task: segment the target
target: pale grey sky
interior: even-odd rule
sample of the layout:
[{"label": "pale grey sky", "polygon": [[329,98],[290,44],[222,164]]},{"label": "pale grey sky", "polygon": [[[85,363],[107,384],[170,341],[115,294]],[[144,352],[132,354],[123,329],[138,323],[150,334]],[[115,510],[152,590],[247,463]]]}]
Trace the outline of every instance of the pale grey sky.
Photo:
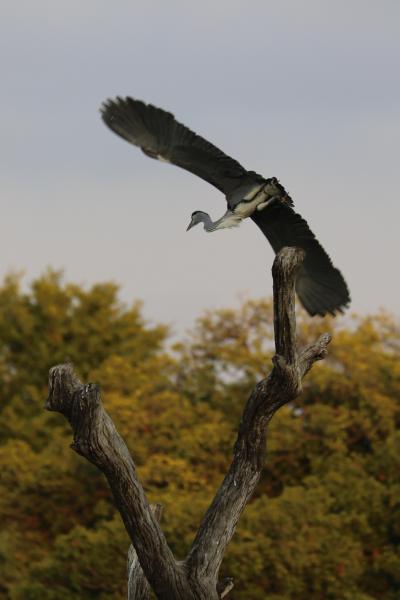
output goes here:
[{"label": "pale grey sky", "polygon": [[192,1],[2,0],[0,28],[1,93],[0,97],[1,159],[0,277],[9,271],[25,269],[28,281],[49,266],[65,269],[66,279],[86,283],[112,279],[120,284],[122,300],[144,299],[146,317],[171,323],[180,331],[204,308],[237,304],[239,293],[257,297],[270,294],[273,253],[264,237],[250,220],[237,229],[207,234],[199,228],[185,232],[192,211],[199,208],[219,217],[225,209],[224,196],[203,181],[179,169],[152,161],[108,131],[99,118],[98,107],[105,98],[128,94],[170,110],[180,120],[247,166],[267,176],[277,175],[293,197],[298,211],[304,216],[348,281],[355,311],[372,312],[383,306],[399,315],[400,284],[398,275],[400,206],[398,194],[400,123],[400,2],[396,0],[214,0]]}]

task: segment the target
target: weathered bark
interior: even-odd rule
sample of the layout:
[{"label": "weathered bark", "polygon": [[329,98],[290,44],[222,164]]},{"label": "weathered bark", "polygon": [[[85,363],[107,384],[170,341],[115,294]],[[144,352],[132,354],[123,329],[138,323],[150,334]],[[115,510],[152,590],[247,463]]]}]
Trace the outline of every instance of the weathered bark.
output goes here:
[{"label": "weathered bark", "polygon": [[[142,600],[149,600],[150,598],[151,590],[150,585],[146,577],[140,564],[138,556],[132,543],[128,552],[127,568],[128,584],[128,600],[136,600],[140,598]],[[155,505],[150,505],[151,509],[155,516],[158,522],[160,522],[162,513],[162,506],[160,503]]]},{"label": "weathered bark", "polygon": [[165,539],[156,516],[150,508],[143,489],[137,477],[135,466],[127,448],[101,403],[98,389],[94,384],[83,385],[74,374],[70,364],[51,368],[49,380],[49,397],[45,407],[62,413],[70,422],[74,437],[72,448],[97,466],[106,476],[133,546],[129,555],[129,600],[147,600],[150,592],[146,578],[159,600],[215,600],[226,597],[234,585],[230,579],[218,584],[218,573],[227,545],[233,536],[239,517],[256,488],[265,460],[267,427],[274,413],[283,405],[294,400],[300,394],[302,378],[317,360],[324,358],[331,337],[326,334],[299,354],[296,349],[295,294],[295,279],[304,257],[304,251],[294,248],[284,248],[275,258],[273,269],[274,289],[274,320],[276,352],[271,373],[256,385],[244,409],[234,449],[233,460],[227,474],[203,519],[189,553],[183,562],[176,561]]},{"label": "weathered bark", "polygon": [[158,599],[167,600],[185,598],[184,592],[187,587],[187,578],[183,568],[175,560],[157,520],[151,509],[141,484],[138,479],[134,462],[124,442],[117,431],[111,419],[102,406],[98,387],[93,384],[83,385],[74,373],[71,364],[54,367],[50,370],[49,381],[49,395],[46,405],[47,409],[61,412],[70,422],[74,437],[72,448],[98,467],[105,475],[112,491],[116,504],[140,561],[141,566]]}]

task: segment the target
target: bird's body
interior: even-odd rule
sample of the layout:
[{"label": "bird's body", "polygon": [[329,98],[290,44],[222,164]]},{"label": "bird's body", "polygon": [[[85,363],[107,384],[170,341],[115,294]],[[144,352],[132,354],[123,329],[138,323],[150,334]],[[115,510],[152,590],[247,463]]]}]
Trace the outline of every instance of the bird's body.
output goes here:
[{"label": "bird's body", "polygon": [[247,184],[236,189],[231,196],[227,196],[228,209],[221,218],[213,222],[208,214],[201,211],[195,211],[192,215],[192,220],[187,230],[198,223],[203,221],[204,229],[208,232],[212,232],[220,229],[236,227],[240,224],[242,220],[253,215],[254,212],[263,210],[273,202],[278,201],[284,202],[292,204],[290,197],[286,195],[282,196],[283,187],[279,184],[275,178],[267,180],[263,179],[262,182]]},{"label": "bird's body", "polygon": [[209,215],[201,211],[194,211],[188,229],[202,222],[206,231],[211,232],[219,229],[235,227],[245,218],[251,217],[267,238],[276,253],[284,246],[298,246],[305,250],[306,256],[296,282],[296,290],[303,305],[311,315],[341,312],[348,305],[350,298],[347,286],[340,272],[332,264],[330,259],[309,228],[305,220],[293,210],[292,199],[275,177],[267,179],[252,171],[247,171],[236,161],[177,121],[171,113],[128,97],[107,101],[101,109],[103,120],[113,131],[129,142],[140,147],[145,154],[153,158],[177,165],[206,180],[226,195],[228,210],[219,220],[212,221]]},{"label": "bird's body", "polygon": [[229,208],[221,218],[213,222],[208,214],[201,211],[197,211],[192,214],[198,217],[194,219],[194,223],[189,225],[188,229],[200,222],[204,222],[204,229],[208,232],[212,232],[219,229],[230,228],[238,226],[242,220],[249,217],[257,210],[263,210],[271,202],[278,199],[277,192],[271,180],[264,180],[263,182],[250,185],[243,189],[236,190],[232,196],[227,198]]}]

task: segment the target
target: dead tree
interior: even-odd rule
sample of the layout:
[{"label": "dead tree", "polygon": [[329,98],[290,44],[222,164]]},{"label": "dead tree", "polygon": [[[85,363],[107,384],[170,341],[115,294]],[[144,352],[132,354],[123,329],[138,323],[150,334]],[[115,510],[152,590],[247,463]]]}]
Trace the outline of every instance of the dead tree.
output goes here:
[{"label": "dead tree", "polygon": [[271,373],[256,385],[244,409],[230,467],[202,521],[189,552],[184,560],[177,561],[169,547],[159,522],[161,510],[159,506],[150,506],[138,477],[133,459],[101,402],[99,388],[93,384],[81,384],[70,364],[52,367],[49,377],[49,395],[46,405],[48,410],[61,412],[68,420],[73,430],[73,449],[99,468],[106,477],[132,543],[128,558],[128,600],[148,600],[152,589],[159,600],[216,600],[225,597],[233,586],[231,579],[218,582],[219,569],[227,546],[233,535],[241,513],[250,499],[258,482],[265,461],[267,428],[272,417],[279,408],[292,401],[301,393],[302,379],[316,361],[325,357],[331,336],[325,334],[315,343],[298,353],[296,346],[295,296],[295,278],[304,258],[304,251],[296,248],[284,248],[276,257],[273,265],[275,354]]}]

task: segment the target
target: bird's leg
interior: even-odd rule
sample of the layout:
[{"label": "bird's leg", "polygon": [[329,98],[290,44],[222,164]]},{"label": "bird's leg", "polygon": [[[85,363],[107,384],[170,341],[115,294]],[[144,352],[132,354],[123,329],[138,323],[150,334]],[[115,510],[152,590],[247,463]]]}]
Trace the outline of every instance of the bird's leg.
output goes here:
[{"label": "bird's leg", "polygon": [[280,200],[280,197],[278,196],[273,196],[267,200],[257,205],[256,210],[259,211],[263,210],[265,208],[275,202]]}]

